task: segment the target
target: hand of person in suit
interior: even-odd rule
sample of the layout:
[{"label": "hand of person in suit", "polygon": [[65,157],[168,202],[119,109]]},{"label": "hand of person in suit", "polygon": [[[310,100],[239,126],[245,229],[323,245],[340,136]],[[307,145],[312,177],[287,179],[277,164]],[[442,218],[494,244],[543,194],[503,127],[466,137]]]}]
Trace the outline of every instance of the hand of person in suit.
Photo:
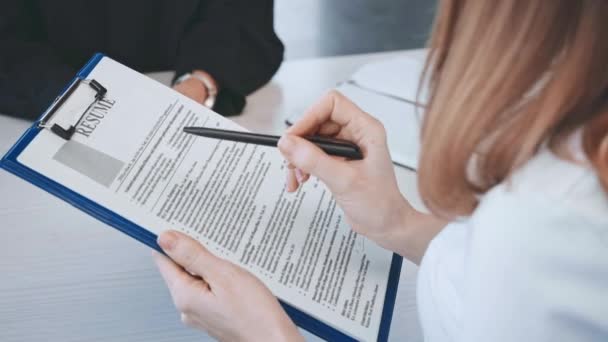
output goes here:
[{"label": "hand of person in suit", "polygon": [[[191,77],[175,85],[174,84],[173,89],[192,99],[197,102],[202,104],[206,101],[209,96],[209,90],[202,80],[196,77]],[[204,77],[214,84],[217,88],[217,83],[212,76],[205,72],[200,70],[196,70],[191,74],[196,75],[197,74]]]},{"label": "hand of person in suit", "polygon": [[175,305],[181,314],[182,323],[204,331],[219,341],[303,341],[301,334],[282,308],[278,301],[264,284],[249,272],[230,262],[213,255],[197,241],[181,233],[174,231],[166,231],[159,236],[158,242],[168,257],[156,252],[155,261],[169,289]]}]

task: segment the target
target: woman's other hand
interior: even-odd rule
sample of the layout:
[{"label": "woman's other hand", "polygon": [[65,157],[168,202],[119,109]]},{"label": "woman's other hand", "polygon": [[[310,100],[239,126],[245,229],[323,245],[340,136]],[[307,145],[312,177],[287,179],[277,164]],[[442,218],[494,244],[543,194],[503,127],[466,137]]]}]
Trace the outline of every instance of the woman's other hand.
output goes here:
[{"label": "woman's other hand", "polygon": [[261,281],[245,270],[210,253],[199,243],[186,235],[173,231],[168,231],[159,236],[158,242],[170,259],[159,253],[155,254],[155,261],[168,287],[176,307],[181,313],[181,319],[186,325],[206,331],[213,337],[222,341],[242,341],[246,340],[265,341],[294,341],[303,340],[296,327],[286,314],[278,301]]}]

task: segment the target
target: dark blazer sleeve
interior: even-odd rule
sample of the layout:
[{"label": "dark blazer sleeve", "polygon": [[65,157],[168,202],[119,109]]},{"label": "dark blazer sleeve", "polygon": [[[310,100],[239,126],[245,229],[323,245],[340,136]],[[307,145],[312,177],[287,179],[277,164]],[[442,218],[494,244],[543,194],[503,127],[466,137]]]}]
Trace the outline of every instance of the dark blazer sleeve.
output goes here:
[{"label": "dark blazer sleeve", "polygon": [[31,119],[37,118],[46,108],[75,74],[76,70],[62,63],[60,59],[45,42],[43,38],[37,31],[38,22],[36,16],[36,12],[30,1],[18,0],[8,0],[3,2],[0,14],[0,46],[2,50],[0,54],[0,113]]},{"label": "dark blazer sleeve", "polygon": [[207,0],[200,3],[195,19],[179,43],[176,71],[176,77],[196,69],[201,69],[211,74],[218,82],[221,89],[215,109],[223,115],[232,115],[240,113],[245,102],[244,97],[269,81],[280,66],[283,58],[284,47],[274,30],[273,13],[273,0]]}]

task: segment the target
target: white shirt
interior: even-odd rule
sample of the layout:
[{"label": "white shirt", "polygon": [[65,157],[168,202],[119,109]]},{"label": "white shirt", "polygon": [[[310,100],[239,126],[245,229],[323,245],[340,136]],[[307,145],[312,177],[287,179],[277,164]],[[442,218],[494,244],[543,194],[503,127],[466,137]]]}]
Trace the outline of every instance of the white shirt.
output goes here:
[{"label": "white shirt", "polygon": [[467,341],[608,341],[608,198],[593,170],[561,160],[547,150],[543,150],[512,177],[511,181],[493,188],[482,199],[479,206],[469,219],[449,224],[431,243],[423,259],[418,276],[418,308],[426,342]]}]

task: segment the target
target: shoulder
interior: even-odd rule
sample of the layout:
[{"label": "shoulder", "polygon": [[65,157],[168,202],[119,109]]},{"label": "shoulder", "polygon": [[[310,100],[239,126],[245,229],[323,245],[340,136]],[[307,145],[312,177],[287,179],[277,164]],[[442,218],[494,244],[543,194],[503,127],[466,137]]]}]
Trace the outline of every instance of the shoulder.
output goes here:
[{"label": "shoulder", "polygon": [[592,170],[564,162],[544,153],[536,157],[514,175],[510,182],[499,185],[486,194],[468,223],[470,229],[466,257],[466,296],[469,317],[480,319],[489,314],[496,329],[492,331],[468,327],[469,337],[481,332],[487,334],[502,333],[512,337],[524,338],[534,336],[536,340],[549,340],[547,332],[581,335],[590,329],[608,330],[608,303],[603,289],[608,287],[608,197],[601,187]]},{"label": "shoulder", "polygon": [[496,216],[503,218],[496,226],[500,227],[510,223],[518,223],[514,228],[535,225],[538,232],[556,227],[577,225],[581,229],[587,227],[591,229],[596,227],[608,235],[608,194],[603,188],[594,170],[586,167],[561,160],[548,150],[543,150],[514,174],[510,179],[490,190],[481,200],[478,208],[472,216],[473,221],[486,220]]},{"label": "shoulder", "polygon": [[601,186],[593,170],[557,159],[552,153],[545,151],[538,155],[514,175],[511,180],[496,187],[485,195],[470,220],[471,231],[470,248],[476,250],[500,251],[509,255],[512,262],[524,262],[531,267],[535,266],[544,267],[552,264],[563,265],[560,270],[565,271],[566,265],[580,264],[582,269],[591,265],[601,267],[608,273],[608,223],[608,195]]}]

